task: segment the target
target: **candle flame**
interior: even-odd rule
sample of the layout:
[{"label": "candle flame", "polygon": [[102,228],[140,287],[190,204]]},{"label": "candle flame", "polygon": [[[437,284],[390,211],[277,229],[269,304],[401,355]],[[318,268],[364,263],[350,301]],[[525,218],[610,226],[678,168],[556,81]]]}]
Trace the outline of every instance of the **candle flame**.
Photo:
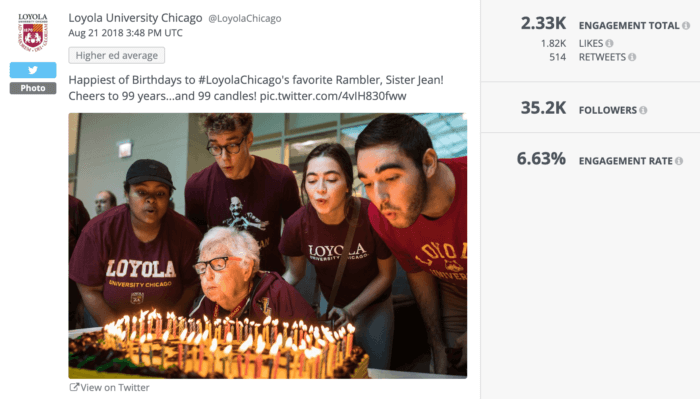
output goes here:
[{"label": "candle flame", "polygon": [[302,340],[299,346],[299,350],[304,350],[306,349],[306,345],[305,341]]},{"label": "candle flame", "polygon": [[195,332],[193,332],[195,331],[191,332],[187,339],[187,342],[188,344],[191,343],[195,336]]},{"label": "candle flame", "polygon": [[293,347],[293,341],[291,337],[288,337],[286,341],[284,346],[285,348],[289,348]]},{"label": "candle flame", "polygon": [[198,333],[194,341],[194,344],[197,345],[201,342],[202,336],[201,332],[199,335]]},{"label": "candle flame", "polygon": [[137,320],[136,316],[133,316],[132,320],[132,324],[136,324]]},{"label": "candle flame", "polygon": [[166,330],[162,337],[163,344],[166,344],[168,340],[169,336],[169,332],[170,331]]},{"label": "candle flame", "polygon": [[152,334],[148,333],[147,332],[146,337],[147,341],[151,342],[153,339],[153,338]]},{"label": "candle flame", "polygon": [[311,341],[311,337],[310,335],[307,335],[306,334],[305,339],[310,345]]},{"label": "candle flame", "polygon": [[208,321],[208,319],[206,315],[203,315],[204,322],[207,323]]},{"label": "candle flame", "polygon": [[142,337],[141,335],[140,342],[141,344],[145,343],[146,337],[144,334]]},{"label": "candle flame", "polygon": [[275,339],[275,344],[278,344],[276,345],[281,346],[283,341],[283,338],[281,333],[278,333],[276,340]]},{"label": "candle flame", "polygon": [[289,323],[287,322],[283,322],[283,326],[284,328],[288,328],[289,327]]},{"label": "candle flame", "polygon": [[208,336],[209,330],[205,330],[203,335],[202,338],[202,339],[207,340],[208,338]]},{"label": "candle flame", "polygon": [[244,324],[248,325],[247,324],[249,323],[249,319],[247,318],[244,319]]},{"label": "candle flame", "polygon": [[299,350],[299,348],[294,344],[292,344],[291,348],[293,349],[291,350],[295,352]]},{"label": "candle flame", "polygon": [[325,347],[326,343],[323,339],[319,339],[317,342],[321,347]]},{"label": "candle flame", "polygon": [[295,321],[292,327],[295,329],[298,328],[298,325],[296,321]]},{"label": "candle flame", "polygon": [[140,313],[140,319],[144,319],[144,318],[149,312],[146,310],[142,310]]},{"label": "candle flame", "polygon": [[302,329],[305,333],[307,330],[307,326],[306,325],[302,325]]},{"label": "candle flame", "polygon": [[252,336],[249,336],[239,347],[239,352],[243,353],[247,351],[252,345]]},{"label": "candle flame", "polygon": [[340,338],[340,337],[337,331],[335,332],[333,332],[333,337],[336,339],[334,340],[339,340]]},{"label": "candle flame", "polygon": [[347,325],[348,331],[350,334],[354,333],[355,329],[355,327],[351,324],[349,324]]},{"label": "candle flame", "polygon": [[224,350],[224,354],[227,355],[231,353],[232,349],[232,345],[228,345]]},{"label": "candle flame", "polygon": [[343,327],[342,326],[340,330],[341,336],[342,336],[346,334],[346,330],[344,326]]},{"label": "candle flame", "polygon": [[184,341],[187,336],[187,329],[185,328],[180,335],[180,337],[179,337],[181,341]]},{"label": "candle flame", "polygon": [[271,316],[267,316],[264,320],[262,324],[263,326],[268,325],[271,321]]},{"label": "candle flame", "polygon": [[230,332],[228,332],[226,336],[226,343],[228,343],[232,342],[233,338],[233,334]]},{"label": "candle flame", "polygon": [[269,355],[275,355],[277,354],[279,345],[276,343],[271,347]]},{"label": "candle flame", "polygon": [[212,353],[216,351],[217,347],[217,340],[215,337],[212,341],[212,343],[209,349]]},{"label": "candle flame", "polygon": [[136,331],[133,331],[130,337],[130,341],[131,339],[132,341],[136,339]]},{"label": "candle flame", "polygon": [[277,326],[279,324],[279,320],[277,319],[276,319],[272,321],[273,326]]},{"label": "candle flame", "polygon": [[265,348],[265,343],[263,339],[262,335],[258,335],[256,353],[261,353]]},{"label": "candle flame", "polygon": [[214,325],[215,327],[217,326],[221,323],[221,319],[217,319],[214,321]]},{"label": "candle flame", "polygon": [[320,335],[318,329],[316,329],[313,334],[314,338],[318,340],[320,337]]}]

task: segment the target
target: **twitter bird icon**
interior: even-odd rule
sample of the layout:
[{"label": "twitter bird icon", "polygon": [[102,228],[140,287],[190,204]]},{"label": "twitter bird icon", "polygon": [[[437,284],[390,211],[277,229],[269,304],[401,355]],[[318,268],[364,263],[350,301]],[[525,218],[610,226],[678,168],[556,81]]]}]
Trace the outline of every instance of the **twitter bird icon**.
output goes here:
[{"label": "twitter bird icon", "polygon": [[51,79],[56,78],[57,74],[57,64],[54,62],[10,62],[10,78],[17,79],[35,79],[39,78],[44,79],[48,78]]}]

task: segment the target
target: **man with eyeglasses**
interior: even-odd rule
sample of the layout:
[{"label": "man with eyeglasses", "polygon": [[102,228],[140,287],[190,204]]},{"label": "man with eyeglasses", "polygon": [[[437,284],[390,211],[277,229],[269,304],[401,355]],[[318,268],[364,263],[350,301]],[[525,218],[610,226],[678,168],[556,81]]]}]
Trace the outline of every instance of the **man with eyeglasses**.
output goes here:
[{"label": "man with eyeglasses", "polygon": [[196,299],[189,316],[193,318],[200,318],[204,315],[211,319],[237,318],[241,319],[245,318],[260,323],[268,316],[281,321],[293,322],[301,319],[312,323],[315,319],[315,312],[302,296],[277,273],[260,271],[260,250],[256,240],[247,232],[231,227],[215,227],[205,234],[199,247],[200,256],[198,262],[194,266],[195,271],[199,274],[203,295]]},{"label": "man with eyeglasses", "polygon": [[70,260],[69,277],[76,282],[84,304],[84,327],[103,326],[125,315],[135,315],[138,311],[155,309],[162,314],[172,311],[181,316],[189,309],[199,290],[197,275],[192,266],[197,260],[197,248],[202,236],[194,224],[181,215],[168,208],[168,202],[174,188],[170,172],[164,164],[154,160],[138,160],[132,164],[127,173],[124,189],[128,202],[93,218],[82,231]]},{"label": "man with eyeglasses", "polygon": [[191,176],[185,187],[185,214],[204,233],[209,229],[216,226],[232,227],[249,232],[257,241],[260,248],[260,269],[283,274],[286,269],[278,248],[281,230],[281,223],[301,207],[297,182],[289,167],[250,154],[250,148],[253,142],[252,115],[243,113],[231,114],[207,114],[202,116],[204,131],[208,139],[207,150],[216,159],[212,165]]}]

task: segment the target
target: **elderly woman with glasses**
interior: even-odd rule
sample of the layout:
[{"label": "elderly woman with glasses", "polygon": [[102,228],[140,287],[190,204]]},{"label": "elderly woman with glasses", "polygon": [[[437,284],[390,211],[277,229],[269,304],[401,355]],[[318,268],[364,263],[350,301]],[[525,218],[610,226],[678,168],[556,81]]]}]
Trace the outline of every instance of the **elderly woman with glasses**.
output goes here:
[{"label": "elderly woman with glasses", "polygon": [[256,240],[247,232],[231,227],[215,227],[205,234],[199,248],[200,254],[198,263],[194,265],[195,271],[199,274],[203,295],[195,300],[190,316],[196,318],[206,315],[210,318],[246,318],[261,322],[268,316],[285,321],[301,320],[310,321],[315,320],[315,313],[311,307],[298,292],[275,272],[260,271],[260,249]]}]

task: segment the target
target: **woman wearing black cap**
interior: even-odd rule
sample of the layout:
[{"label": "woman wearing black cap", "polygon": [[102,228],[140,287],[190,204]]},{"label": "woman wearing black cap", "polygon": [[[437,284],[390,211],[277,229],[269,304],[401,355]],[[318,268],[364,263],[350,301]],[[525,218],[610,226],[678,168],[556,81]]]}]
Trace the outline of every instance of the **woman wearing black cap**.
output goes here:
[{"label": "woman wearing black cap", "polygon": [[197,260],[197,248],[202,236],[194,224],[168,207],[170,197],[174,188],[169,170],[164,164],[153,160],[138,160],[132,164],[127,173],[124,188],[128,203],[111,209],[97,216],[84,228],[70,261],[70,278],[77,283],[85,306],[85,327],[102,326],[126,315],[132,316],[141,310],[150,311],[154,308],[165,317],[165,312],[172,311],[179,315],[185,315],[199,290],[199,279],[192,266]]}]

